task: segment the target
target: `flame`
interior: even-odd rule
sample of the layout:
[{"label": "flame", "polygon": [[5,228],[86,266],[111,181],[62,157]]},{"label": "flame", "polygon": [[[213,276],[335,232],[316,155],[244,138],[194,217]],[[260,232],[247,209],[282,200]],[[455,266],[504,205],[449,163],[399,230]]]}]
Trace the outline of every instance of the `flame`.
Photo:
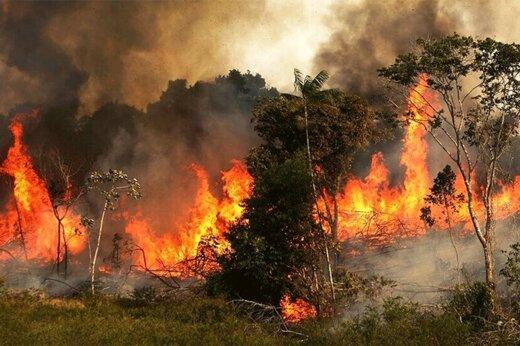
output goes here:
[{"label": "flame", "polygon": [[417,121],[410,122],[404,136],[400,162],[405,167],[405,174],[402,186],[391,187],[389,181],[389,172],[384,163],[383,153],[376,153],[372,158],[370,171],[364,179],[354,178],[348,181],[342,193],[337,196],[340,213],[338,223],[338,236],[342,241],[360,235],[367,237],[376,236],[383,230],[391,232],[397,231],[396,222],[406,224],[406,226],[419,232],[424,232],[419,216],[424,197],[428,194],[431,180],[426,162],[427,144],[425,139],[426,131],[420,123],[432,115],[430,104],[435,100],[427,89],[426,78],[421,78],[419,84],[409,92],[408,110]]},{"label": "flame", "polygon": [[[34,168],[33,163],[23,143],[23,126],[21,122],[22,116],[14,117],[9,127],[14,140],[12,145],[9,149],[5,160],[0,167],[0,173],[10,176],[13,182],[13,198],[8,202],[0,216],[0,247],[11,246],[17,243],[23,245],[12,250],[18,254],[22,251],[26,258],[32,260],[52,261],[56,259],[57,237],[57,221],[52,210],[50,197],[44,182],[38,175]],[[77,236],[80,228],[80,217],[71,213],[63,222],[68,248],[71,254],[78,254],[84,247],[84,238]]]},{"label": "flame", "polygon": [[[435,96],[428,88],[426,76],[422,75],[416,86],[409,91],[407,110],[413,115],[414,121],[410,121],[406,128],[400,160],[401,165],[406,169],[402,185],[390,186],[388,170],[384,163],[383,153],[373,155],[369,173],[364,179],[354,178],[348,181],[342,193],[337,196],[340,213],[338,219],[338,237],[343,241],[357,237],[368,239],[377,239],[381,242],[391,242],[399,236],[416,236],[424,234],[426,230],[420,219],[420,210],[424,203],[424,199],[429,193],[429,189],[432,182],[426,162],[428,147],[425,137],[428,133],[421,123],[433,117],[433,109],[439,106]],[[504,219],[520,211],[520,176],[517,176],[512,184],[498,183],[501,188],[494,201],[496,219]],[[471,229],[470,216],[466,205],[462,203],[452,217],[454,223],[462,224],[465,230]],[[476,186],[476,177],[472,175],[474,208],[478,219],[483,220],[485,212],[484,206],[477,193],[483,189]],[[462,177],[457,175],[455,183],[456,192],[464,194],[466,191]],[[441,218],[436,227],[440,229],[447,229],[448,225]],[[438,216],[441,212],[439,208],[434,208],[432,214]]]},{"label": "flame", "polygon": [[306,319],[316,317],[317,313],[316,309],[313,305],[302,299],[291,300],[289,296],[285,295],[280,301],[280,305],[282,316],[285,322],[292,323],[296,323]]},{"label": "flame", "polygon": [[[424,225],[420,220],[420,211],[432,181],[427,164],[428,143],[425,138],[427,133],[421,122],[432,118],[432,107],[438,107],[438,102],[428,88],[426,76],[422,76],[416,86],[409,91],[407,110],[415,118],[406,127],[400,159],[400,163],[404,169],[404,181],[392,187],[382,152],[372,155],[370,171],[365,178],[351,178],[337,197],[339,213],[338,224],[338,237],[343,241],[358,237],[388,242],[402,236],[417,236],[426,233]],[[207,172],[199,165],[190,166],[198,182],[198,188],[186,221],[181,223],[173,215],[166,230],[155,230],[151,219],[140,212],[124,213],[125,231],[136,245],[142,249],[146,257],[147,267],[170,267],[196,255],[200,241],[206,237],[215,237],[220,241],[219,252],[228,247],[222,237],[232,223],[242,216],[244,209],[242,203],[252,193],[253,179],[249,174],[244,163],[233,159],[231,168],[221,173],[222,193],[217,197],[211,190]],[[21,117],[15,117],[9,127],[14,140],[0,169],[0,173],[12,177],[13,195],[0,212],[0,247],[14,251],[17,256],[23,253],[19,244],[25,243],[26,258],[52,262],[55,258],[57,241],[57,222],[52,211],[50,197],[44,182],[38,175],[23,143],[23,129]],[[520,211],[520,175],[510,184],[499,182],[499,191],[495,197],[495,215],[498,220],[506,218]],[[63,221],[71,255],[84,250],[84,237],[75,236],[79,227],[79,217],[72,213]],[[466,229],[471,229],[467,206],[461,205],[452,222],[462,223]],[[473,185],[475,211],[480,220],[484,217],[484,207],[478,195],[482,189]],[[455,184],[457,191],[465,192],[464,182],[458,175]],[[135,254],[134,261],[143,265],[144,259],[142,254]],[[447,226],[440,222],[438,227],[444,230]],[[284,306],[291,306],[287,297]],[[434,215],[438,215],[440,211],[434,210]]]},{"label": "flame", "polygon": [[[211,193],[207,172],[200,166],[192,164],[191,168],[198,180],[198,187],[194,204],[189,213],[189,221],[183,225],[178,225],[176,220],[172,219],[170,229],[160,234],[155,234],[150,225],[150,221],[140,213],[130,217],[125,231],[144,252],[146,257],[147,267],[171,267],[184,260],[196,256],[199,243],[204,237],[214,236],[221,241],[221,251],[226,245],[221,238],[231,223],[238,219],[243,213],[242,201],[249,197],[252,190],[253,180],[242,162],[233,159],[231,169],[222,173],[221,179],[223,183],[222,196],[220,200]],[[143,266],[142,254],[137,254],[136,259]]]}]

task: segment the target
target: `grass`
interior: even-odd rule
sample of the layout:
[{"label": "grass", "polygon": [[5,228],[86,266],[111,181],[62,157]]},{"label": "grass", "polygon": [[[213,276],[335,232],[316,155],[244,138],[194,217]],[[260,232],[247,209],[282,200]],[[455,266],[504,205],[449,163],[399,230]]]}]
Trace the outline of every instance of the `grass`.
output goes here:
[{"label": "grass", "polygon": [[[238,315],[224,300],[194,296],[173,299],[161,300],[151,304],[128,299],[119,299],[107,297],[74,299],[61,299],[39,298],[24,292],[24,294],[0,294],[0,345],[23,344],[49,344],[56,345],[82,344],[95,345],[116,344],[231,345],[390,345],[454,345],[477,344],[480,336],[470,324],[461,322],[451,314],[424,312],[417,304],[404,303],[398,299],[391,299],[377,309],[370,309],[360,317],[347,319],[342,318],[308,321],[291,328],[308,336],[306,340],[277,332],[277,326],[252,322],[243,316]],[[515,344],[505,338],[500,344]]]},{"label": "grass", "polygon": [[225,303],[219,300],[197,299],[163,302],[155,305],[141,306],[119,300],[106,298],[94,300],[57,300],[37,299],[26,296],[5,296],[0,299],[0,344],[20,344],[156,344],[208,345],[227,344],[269,345],[282,343],[279,337],[273,336],[265,329],[237,317]]}]

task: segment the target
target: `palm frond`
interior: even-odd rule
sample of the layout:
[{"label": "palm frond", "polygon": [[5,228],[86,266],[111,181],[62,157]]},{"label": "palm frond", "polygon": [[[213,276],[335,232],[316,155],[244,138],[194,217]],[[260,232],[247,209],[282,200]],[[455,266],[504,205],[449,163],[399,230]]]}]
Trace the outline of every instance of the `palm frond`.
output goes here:
[{"label": "palm frond", "polygon": [[328,80],[329,76],[328,72],[324,70],[322,70],[313,78],[311,82],[310,87],[313,92],[316,92],[321,89],[326,81]]},{"label": "palm frond", "polygon": [[296,68],[294,70],[294,86],[295,90],[302,91],[304,83],[303,80],[303,76],[300,70]]}]

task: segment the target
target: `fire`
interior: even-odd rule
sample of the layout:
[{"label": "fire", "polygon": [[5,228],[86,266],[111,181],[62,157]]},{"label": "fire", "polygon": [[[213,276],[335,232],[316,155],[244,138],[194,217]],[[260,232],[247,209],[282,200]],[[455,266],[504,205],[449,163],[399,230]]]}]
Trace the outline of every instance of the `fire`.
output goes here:
[{"label": "fire", "polygon": [[[171,267],[184,260],[196,256],[199,243],[203,238],[213,236],[220,240],[221,247],[225,247],[222,237],[230,224],[241,216],[243,211],[242,202],[251,194],[253,181],[242,161],[233,160],[231,169],[222,173],[221,179],[223,183],[222,196],[220,200],[211,193],[207,172],[201,167],[195,164],[191,167],[198,180],[198,187],[194,204],[189,213],[189,220],[184,224],[178,225],[175,219],[171,219],[171,229],[161,235],[155,233],[150,226],[150,220],[139,214],[130,217],[125,230],[137,245],[142,248],[146,256],[147,266],[154,268]],[[142,255],[137,254],[136,260],[142,264]]]},{"label": "fire", "polygon": [[[52,261],[56,259],[57,237],[57,221],[52,210],[50,197],[44,182],[35,171],[33,163],[23,143],[23,126],[21,122],[22,116],[17,116],[12,122],[9,127],[14,140],[12,145],[9,149],[5,160],[0,167],[0,174],[5,174],[12,178],[13,190],[13,196],[0,215],[0,246],[9,248],[10,252],[18,255],[22,255],[31,260]],[[72,215],[63,220],[68,248],[71,254],[77,254],[84,248],[84,237],[77,236],[80,225],[79,216]]]},{"label": "fire", "polygon": [[[405,168],[405,174],[403,186],[390,187],[388,170],[384,163],[383,153],[377,153],[373,155],[370,171],[364,179],[354,178],[348,181],[342,193],[337,197],[340,212],[338,236],[342,241],[359,235],[367,237],[375,236],[383,229],[387,231],[397,231],[396,222],[403,223],[408,227],[420,232],[424,231],[419,218],[420,214],[420,209],[423,204],[423,198],[428,194],[431,181],[426,162],[427,144],[425,139],[426,131],[420,123],[412,122],[408,125],[403,141],[403,149],[401,155],[400,162]],[[408,109],[419,122],[426,119],[432,114],[427,102],[434,102],[434,98],[429,95],[424,77],[409,94]],[[425,95],[429,100],[424,99],[419,95]]]},{"label": "fire", "polygon": [[[422,76],[416,86],[409,92],[407,109],[413,114],[415,121],[411,121],[406,128],[400,160],[401,165],[406,169],[403,185],[390,186],[388,170],[384,163],[383,153],[373,155],[369,173],[364,179],[354,178],[348,181],[342,193],[338,195],[339,218],[338,237],[343,241],[357,237],[368,239],[379,239],[379,243],[392,241],[398,236],[417,236],[426,233],[424,225],[420,219],[420,210],[429,191],[432,180],[426,163],[428,147],[425,137],[427,133],[421,122],[428,120],[432,115],[432,108],[438,108],[438,102],[427,86],[426,76]],[[520,211],[520,176],[517,176],[511,185],[500,183],[501,191],[495,196],[495,216],[499,219],[504,219]],[[465,205],[461,204],[452,219],[454,223],[462,224],[464,229],[471,229],[469,213]],[[484,207],[481,200],[475,194],[474,205],[479,220],[484,218]],[[465,193],[464,183],[460,175],[456,178],[455,187],[459,193]],[[446,229],[447,225],[441,220],[437,226],[441,229]],[[438,215],[441,211],[433,209],[433,213]],[[475,185],[473,190],[481,191]],[[476,178],[472,176],[474,185]]]},{"label": "fire", "polygon": [[280,306],[283,318],[285,322],[292,323],[296,323],[306,319],[316,317],[317,312],[314,306],[306,301],[302,299],[291,300],[289,296],[285,295],[280,301]]},{"label": "fire", "polygon": [[[339,213],[338,224],[338,235],[340,240],[344,241],[357,237],[388,242],[400,236],[416,236],[425,233],[425,226],[420,220],[420,211],[432,182],[426,161],[428,149],[426,138],[427,132],[420,122],[428,120],[432,115],[430,106],[438,106],[435,98],[429,91],[425,77],[409,92],[407,109],[417,120],[407,124],[399,163],[405,168],[403,183],[394,186],[390,185],[389,172],[382,153],[373,154],[370,170],[365,178],[351,178],[337,197]],[[154,229],[152,220],[141,212],[124,213],[125,232],[143,252],[135,254],[134,261],[143,264],[145,254],[148,269],[170,267],[196,255],[200,241],[212,236],[219,241],[219,251],[227,247],[223,236],[231,224],[243,215],[243,202],[252,193],[253,179],[249,174],[244,163],[234,160],[231,168],[221,173],[222,191],[219,197],[211,191],[208,173],[200,165],[192,165],[191,169],[198,182],[198,187],[193,204],[183,222],[173,215],[167,222],[167,229]],[[52,210],[50,197],[44,182],[37,173],[23,141],[22,117],[15,117],[9,128],[14,140],[0,169],[0,173],[11,177],[13,196],[0,212],[0,246],[19,257],[24,254],[28,260],[55,261],[57,242],[57,223]],[[500,183],[500,190],[495,199],[495,216],[500,220],[520,211],[520,175],[510,184]],[[70,254],[77,254],[85,248],[84,238],[76,235],[79,228],[79,217],[71,213],[63,222]],[[469,229],[470,225],[467,208],[463,204],[452,220]],[[477,215],[482,219],[485,209],[476,195],[475,206]],[[457,176],[456,187],[458,191],[464,192],[463,180]],[[446,228],[441,222],[438,227]]]}]

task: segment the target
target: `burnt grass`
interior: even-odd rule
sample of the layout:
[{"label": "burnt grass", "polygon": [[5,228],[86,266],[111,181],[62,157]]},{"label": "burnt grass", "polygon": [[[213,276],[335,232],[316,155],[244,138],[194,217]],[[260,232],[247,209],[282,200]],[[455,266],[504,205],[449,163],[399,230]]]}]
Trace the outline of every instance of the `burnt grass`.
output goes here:
[{"label": "burnt grass", "polygon": [[[483,331],[447,312],[435,313],[424,311],[417,304],[405,303],[398,298],[391,299],[377,309],[368,309],[358,317],[312,320],[289,326],[290,330],[301,334],[282,332],[279,324],[274,322],[254,321],[234,308],[224,300],[197,295],[149,301],[111,297],[46,298],[30,292],[13,294],[4,292],[0,297],[0,345],[25,344],[64,344],[68,345],[83,344],[88,345],[115,344],[236,345],[294,345],[298,344],[319,345],[449,345],[482,344]],[[510,339],[506,336],[494,335],[489,344],[515,344],[515,340]]]}]

